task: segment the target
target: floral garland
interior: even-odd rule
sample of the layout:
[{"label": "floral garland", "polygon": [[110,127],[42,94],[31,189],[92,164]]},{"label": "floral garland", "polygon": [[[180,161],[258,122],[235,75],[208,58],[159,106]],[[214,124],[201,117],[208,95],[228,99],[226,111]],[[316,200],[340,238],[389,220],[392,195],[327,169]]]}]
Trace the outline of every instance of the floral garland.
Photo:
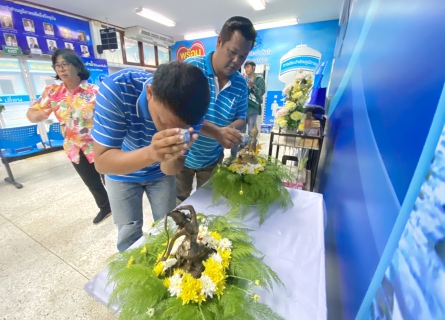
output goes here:
[{"label": "floral garland", "polygon": [[[238,158],[236,158],[230,162],[230,163],[227,168],[234,173],[241,174],[257,174],[265,170],[266,164],[266,159],[262,157],[258,157],[256,158],[258,162],[257,164],[248,163],[246,164],[240,164]],[[249,155],[253,155],[252,151],[247,153]]]},{"label": "floral garland", "polygon": [[304,106],[307,100],[309,99],[313,85],[312,72],[300,70],[297,73],[293,82],[286,87],[283,91],[283,94],[286,95],[286,102],[283,108],[277,111],[276,115],[275,122],[280,128],[287,130],[294,130],[298,128],[304,113]]},{"label": "floral garland", "polygon": [[[200,225],[198,236],[198,243],[216,251],[207,259],[203,263],[205,269],[199,279],[195,279],[194,277],[180,269],[174,270],[173,275],[169,277],[165,277],[163,282],[172,296],[178,297],[182,299],[184,305],[193,302],[200,304],[210,297],[211,299],[215,293],[219,297],[222,295],[225,288],[225,282],[228,276],[226,272],[230,265],[232,244],[230,240],[226,238],[222,238],[220,234],[215,231],[209,232],[206,226]],[[175,242],[172,248],[170,257],[164,262],[159,262],[153,269],[154,273],[159,277],[165,276],[167,270],[177,263],[175,256],[180,246],[186,237],[181,235]],[[162,254],[157,257],[161,258]]]}]

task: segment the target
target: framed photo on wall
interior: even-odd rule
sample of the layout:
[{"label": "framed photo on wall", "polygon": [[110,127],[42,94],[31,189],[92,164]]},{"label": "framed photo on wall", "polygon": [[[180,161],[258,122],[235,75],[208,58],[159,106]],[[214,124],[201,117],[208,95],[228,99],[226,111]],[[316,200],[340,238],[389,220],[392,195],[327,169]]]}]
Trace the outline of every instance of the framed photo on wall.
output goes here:
[{"label": "framed photo on wall", "polygon": [[8,33],[4,33],[4,37],[6,44],[6,46],[10,46],[17,47],[18,45],[17,39],[15,34]]},{"label": "framed photo on wall", "polygon": [[13,22],[11,16],[7,15],[0,15],[0,24],[2,28],[5,28],[14,29]]},{"label": "framed photo on wall", "polygon": [[28,36],[25,38],[27,39],[28,47],[31,49],[40,49],[40,47],[38,43],[38,41],[36,37]]},{"label": "framed photo on wall", "polygon": [[78,41],[85,42],[87,41],[86,37],[85,32],[81,31],[78,31]]},{"label": "framed photo on wall", "polygon": [[30,19],[22,18],[23,25],[25,32],[34,33],[35,33],[35,30],[34,21]]},{"label": "framed photo on wall", "polygon": [[66,42],[64,43],[65,47],[65,48],[69,49],[74,50],[74,46],[73,43]]},{"label": "framed photo on wall", "polygon": [[47,39],[46,41],[47,43],[48,51],[51,53],[57,50],[58,49],[57,45],[55,41],[50,39]]},{"label": "framed photo on wall", "polygon": [[48,35],[54,36],[54,28],[52,24],[48,23],[43,23],[44,31],[45,34]]}]

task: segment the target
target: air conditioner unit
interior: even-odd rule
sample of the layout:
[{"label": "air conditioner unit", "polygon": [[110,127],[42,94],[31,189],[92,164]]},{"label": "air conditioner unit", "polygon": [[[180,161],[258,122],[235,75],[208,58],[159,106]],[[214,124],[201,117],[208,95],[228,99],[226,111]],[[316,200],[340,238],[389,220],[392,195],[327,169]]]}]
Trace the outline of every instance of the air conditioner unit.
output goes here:
[{"label": "air conditioner unit", "polygon": [[125,37],[145,43],[167,48],[173,45],[175,42],[173,38],[150,31],[137,26],[138,27],[132,27],[125,29]]}]

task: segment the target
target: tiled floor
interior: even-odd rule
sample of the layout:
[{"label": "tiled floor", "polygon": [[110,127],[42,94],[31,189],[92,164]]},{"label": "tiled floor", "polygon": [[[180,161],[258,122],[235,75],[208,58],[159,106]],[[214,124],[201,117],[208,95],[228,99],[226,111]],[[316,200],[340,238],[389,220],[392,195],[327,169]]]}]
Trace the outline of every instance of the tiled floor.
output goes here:
[{"label": "tiled floor", "polygon": [[[0,319],[115,319],[116,317],[100,304],[91,299],[83,290],[83,286],[91,277],[104,268],[106,259],[115,252],[117,233],[111,218],[98,225],[93,225],[92,221],[97,211],[94,200],[62,151],[52,154],[12,163],[11,166],[17,180],[23,184],[24,188],[19,190],[5,182],[6,172],[0,164]],[[341,319],[338,299],[331,300],[338,295],[328,294],[330,319]],[[149,222],[152,218],[149,202],[144,197],[144,219]],[[268,153],[269,135],[260,135],[260,141],[263,145],[262,153]],[[327,266],[333,255],[327,249]],[[226,157],[231,153],[226,149]]]},{"label": "tiled floor", "polygon": [[[0,297],[0,319],[112,319],[116,318],[106,308],[89,297],[83,290],[84,284],[105,266],[106,259],[116,251],[115,247],[117,234],[111,218],[98,225],[93,225],[92,221],[97,211],[93,198],[62,151],[41,157],[16,162],[11,165],[16,179],[25,186],[19,190],[3,181],[6,174],[4,167],[0,167]],[[148,202],[144,202],[145,221],[152,219]]]},{"label": "tiled floor", "polygon": [[[4,166],[0,164],[0,319],[115,319],[116,317],[103,306],[92,299],[83,291],[84,284],[105,266],[106,259],[116,251],[117,232],[111,217],[98,225],[93,225],[92,221],[97,211],[93,198],[62,151],[21,161],[10,164],[16,179],[25,186],[20,190],[3,181],[6,175]],[[144,197],[144,218],[146,222],[152,219],[150,206]],[[268,135],[262,135],[260,139],[265,154],[268,150]]]}]

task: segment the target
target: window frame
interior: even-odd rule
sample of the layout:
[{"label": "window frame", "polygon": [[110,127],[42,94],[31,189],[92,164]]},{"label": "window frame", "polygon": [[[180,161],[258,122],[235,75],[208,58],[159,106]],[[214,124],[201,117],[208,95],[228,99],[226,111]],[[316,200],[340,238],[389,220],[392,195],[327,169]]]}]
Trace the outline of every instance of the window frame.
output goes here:
[{"label": "window frame", "polygon": [[[143,42],[135,40],[138,44],[139,58],[139,62],[128,62],[125,47],[125,30],[116,28],[116,32],[118,32],[121,44],[122,50],[122,60],[125,65],[131,65],[144,67],[155,68],[159,67],[158,46],[153,44],[154,48],[155,60],[155,65],[153,65],[145,64],[144,54],[143,49]],[[169,62],[172,61],[171,56],[171,47],[168,47],[169,55]],[[101,28],[107,28],[107,26],[101,24]],[[151,43],[147,43],[145,44],[149,44]]]}]

